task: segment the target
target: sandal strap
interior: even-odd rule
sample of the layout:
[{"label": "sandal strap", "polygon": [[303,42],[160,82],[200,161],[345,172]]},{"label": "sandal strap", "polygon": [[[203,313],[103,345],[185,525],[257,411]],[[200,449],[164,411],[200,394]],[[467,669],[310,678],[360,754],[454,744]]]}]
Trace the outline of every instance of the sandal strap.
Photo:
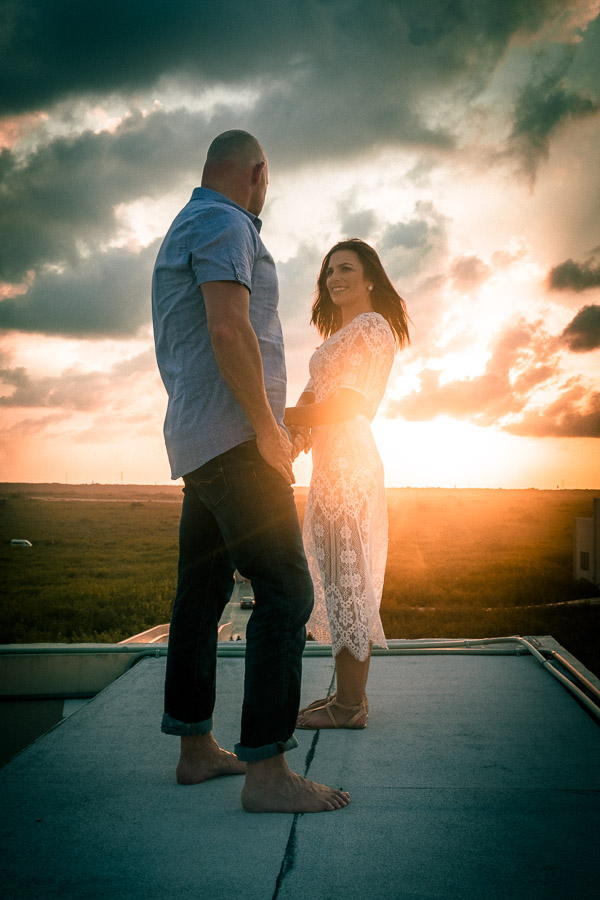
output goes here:
[{"label": "sandal strap", "polygon": [[[334,728],[351,728],[365,712],[364,703],[362,703],[356,706],[347,706],[340,703],[335,699],[333,699],[322,708],[326,710],[331,723]],[[350,717],[347,721],[342,724],[337,722],[331,708],[335,706],[345,711],[354,712],[354,715]]]},{"label": "sandal strap", "polygon": [[347,706],[340,703],[337,699],[333,699],[330,703],[344,710],[349,711],[355,711],[359,710],[363,708],[363,703],[353,706]]}]

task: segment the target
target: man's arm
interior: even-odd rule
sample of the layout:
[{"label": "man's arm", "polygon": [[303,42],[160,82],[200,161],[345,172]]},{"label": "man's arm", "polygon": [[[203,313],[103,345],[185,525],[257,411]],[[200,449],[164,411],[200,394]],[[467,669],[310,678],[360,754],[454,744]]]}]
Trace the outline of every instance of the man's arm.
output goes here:
[{"label": "man's arm", "polygon": [[249,291],[244,285],[230,281],[211,281],[201,285],[206,310],[208,327],[215,356],[221,375],[241,407],[257,436],[257,446],[265,461],[278,471],[289,485],[294,481],[291,460],[291,445],[285,430],[279,426],[273,415],[266,393],[261,355],[257,338],[249,319]]}]

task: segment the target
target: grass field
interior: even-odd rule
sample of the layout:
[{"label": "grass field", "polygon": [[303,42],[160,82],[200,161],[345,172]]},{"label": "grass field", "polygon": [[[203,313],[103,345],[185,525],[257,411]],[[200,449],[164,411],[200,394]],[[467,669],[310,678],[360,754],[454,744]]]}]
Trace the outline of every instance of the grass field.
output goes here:
[{"label": "grass field", "polygon": [[[572,580],[572,549],[574,516],[592,516],[593,491],[389,489],[390,543],[381,615],[388,638],[490,637],[512,634],[551,634],[595,673],[600,676],[600,605],[567,603],[600,595],[599,588]],[[181,492],[178,486],[60,485],[0,485],[0,564],[3,574],[3,596],[0,608],[0,642],[114,642],[168,620],[175,584],[177,537]],[[33,549],[10,548],[12,537],[31,540]],[[303,514],[306,489],[296,490],[299,513]]]}]

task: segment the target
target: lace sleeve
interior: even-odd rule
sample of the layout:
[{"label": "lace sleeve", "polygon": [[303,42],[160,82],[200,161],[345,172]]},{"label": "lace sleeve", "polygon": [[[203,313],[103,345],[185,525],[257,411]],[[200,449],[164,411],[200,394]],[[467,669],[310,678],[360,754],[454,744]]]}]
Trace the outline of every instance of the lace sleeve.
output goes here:
[{"label": "lace sleeve", "polygon": [[339,385],[340,388],[347,388],[358,392],[370,401],[375,411],[384,393],[394,356],[394,341],[388,324],[379,314],[366,314],[356,318],[344,355],[344,366]]}]

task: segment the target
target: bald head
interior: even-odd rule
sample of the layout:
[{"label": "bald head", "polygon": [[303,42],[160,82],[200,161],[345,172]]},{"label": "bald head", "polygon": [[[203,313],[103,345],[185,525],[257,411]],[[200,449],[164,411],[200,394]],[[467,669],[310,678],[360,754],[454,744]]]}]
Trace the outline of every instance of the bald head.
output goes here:
[{"label": "bald head", "polygon": [[226,164],[242,164],[249,161],[259,162],[265,159],[263,150],[256,138],[247,132],[240,130],[229,130],[217,136],[212,142],[208,150],[206,164],[211,167]]},{"label": "bald head", "polygon": [[222,193],[256,215],[260,213],[264,201],[268,179],[268,164],[263,150],[257,139],[247,132],[240,130],[230,130],[219,135],[214,139],[209,147],[202,177],[202,186]]}]

